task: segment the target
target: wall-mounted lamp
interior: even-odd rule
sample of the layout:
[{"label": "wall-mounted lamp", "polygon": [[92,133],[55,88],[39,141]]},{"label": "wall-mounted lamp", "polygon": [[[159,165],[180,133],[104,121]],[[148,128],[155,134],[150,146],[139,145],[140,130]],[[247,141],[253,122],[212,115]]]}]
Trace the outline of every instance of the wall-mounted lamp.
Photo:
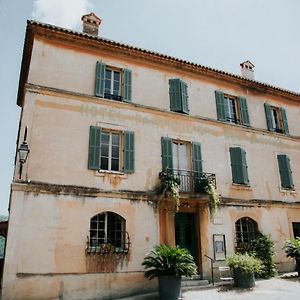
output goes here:
[{"label": "wall-mounted lamp", "polygon": [[22,143],[19,147],[17,151],[19,155],[20,168],[19,173],[19,179],[21,179],[22,172],[23,166],[23,165],[26,161],[29,153],[30,151],[29,147],[26,141],[27,135],[27,125],[25,128],[24,139]]}]

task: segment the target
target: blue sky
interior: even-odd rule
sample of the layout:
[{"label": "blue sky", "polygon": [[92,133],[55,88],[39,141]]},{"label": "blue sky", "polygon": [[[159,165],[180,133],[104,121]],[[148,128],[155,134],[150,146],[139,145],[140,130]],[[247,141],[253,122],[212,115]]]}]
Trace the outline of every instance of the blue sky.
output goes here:
[{"label": "blue sky", "polygon": [[13,169],[15,150],[15,144],[20,110],[16,105],[16,99],[26,23],[26,19],[33,19],[72,29],[81,30],[80,16],[91,11],[95,12],[102,20],[100,35],[107,38],[181,58],[240,75],[239,63],[248,59],[254,63],[256,80],[294,91],[300,92],[300,39],[299,35],[300,21],[299,15],[300,7],[300,0],[174,0],[69,0],[0,0],[0,33],[1,41],[0,54],[1,64],[0,73],[1,103],[0,118],[1,122],[0,131],[1,142],[0,163],[0,214],[7,214],[8,199]]}]

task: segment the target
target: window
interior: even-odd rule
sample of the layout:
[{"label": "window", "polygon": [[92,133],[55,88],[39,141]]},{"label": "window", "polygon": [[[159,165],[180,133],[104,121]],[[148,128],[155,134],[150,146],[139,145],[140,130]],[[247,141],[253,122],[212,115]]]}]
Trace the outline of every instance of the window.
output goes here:
[{"label": "window", "polygon": [[114,247],[116,251],[125,249],[126,231],[126,223],[124,218],[117,214],[112,212],[104,212],[99,214],[98,214],[91,218],[90,223],[90,233],[89,246],[93,248],[101,247],[99,246],[108,244],[113,247]]},{"label": "window", "polygon": [[268,130],[271,131],[281,133],[289,134],[289,130],[287,121],[286,112],[284,108],[281,108],[269,105],[270,104],[264,103],[266,118]]},{"label": "window", "polygon": [[292,177],[292,173],[290,164],[290,160],[288,156],[283,154],[279,154],[281,155],[277,155],[277,157],[279,169],[281,183],[281,187],[284,189],[294,189],[294,186]]},{"label": "window", "polygon": [[120,169],[120,143],[121,137],[119,133],[113,132],[104,132],[104,130],[101,134],[101,145],[100,152],[101,156],[100,163],[100,169],[104,170],[119,171]]},{"label": "window", "polygon": [[258,233],[258,227],[256,222],[252,219],[248,217],[244,217],[236,221],[235,225],[236,237],[236,245],[237,251],[242,252],[243,252],[247,251],[249,243],[254,239],[255,239]]},{"label": "window", "polygon": [[108,69],[108,67],[105,71],[105,81],[104,94],[104,98],[110,99],[117,100],[121,101],[121,75],[120,71]]},{"label": "window", "polygon": [[231,147],[230,150],[231,165],[232,173],[232,179],[233,183],[239,184],[243,184],[247,185],[249,184],[248,173],[248,168],[246,160],[246,154],[245,150],[244,150],[239,147]]},{"label": "window", "polygon": [[215,91],[217,114],[218,120],[225,122],[236,124],[241,124],[246,126],[250,126],[250,122],[249,117],[247,102],[245,97],[236,97],[229,95],[225,94],[221,91]]},{"label": "window", "polygon": [[180,190],[183,192],[196,192],[198,187],[197,183],[198,183],[202,175],[202,168],[201,147],[200,143],[194,142],[191,143],[174,140],[170,138],[166,137],[162,137],[161,141],[162,153],[162,171],[167,169],[172,170],[174,174],[179,177],[180,181]]},{"label": "window", "polygon": [[180,112],[188,114],[189,113],[188,102],[187,84],[181,80],[179,79],[170,79],[169,82],[169,86],[170,106],[170,110],[176,112]]},{"label": "window", "polygon": [[88,164],[88,168],[92,170],[122,171],[126,173],[134,173],[134,133],[129,131],[112,131],[98,127],[94,126],[90,126],[89,145]]},{"label": "window", "polygon": [[101,62],[97,62],[96,67],[95,90],[95,95],[102,98],[110,99],[114,100],[127,102],[131,102],[131,94],[132,74],[131,70],[127,69],[119,69],[107,66]]},{"label": "window", "polygon": [[227,106],[226,111],[227,109],[227,122],[232,123],[238,124],[240,123],[239,108],[237,99],[230,96],[224,96],[225,104]]}]

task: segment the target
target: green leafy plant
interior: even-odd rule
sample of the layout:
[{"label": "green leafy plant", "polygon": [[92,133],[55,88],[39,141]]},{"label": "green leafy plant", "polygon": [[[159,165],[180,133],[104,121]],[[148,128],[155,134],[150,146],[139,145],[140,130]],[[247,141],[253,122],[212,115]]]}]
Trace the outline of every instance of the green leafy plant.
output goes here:
[{"label": "green leafy plant", "polygon": [[142,264],[145,269],[145,277],[150,279],[150,280],[156,277],[167,275],[173,275],[178,277],[182,276],[186,276],[190,277],[197,274],[197,267],[192,256],[188,251],[188,250],[177,247],[173,247],[166,245],[162,244],[154,247],[150,252],[144,259]]},{"label": "green leafy plant", "polygon": [[262,278],[267,278],[275,276],[277,273],[276,266],[273,260],[275,254],[274,247],[274,243],[270,238],[268,235],[265,235],[261,233],[259,233],[257,237],[253,240],[250,242],[248,250],[251,255],[261,260],[262,262],[262,269],[260,273],[261,274],[255,274],[258,276]]},{"label": "green leafy plant", "polygon": [[300,239],[298,236],[297,238],[288,240],[285,243],[283,249],[285,250],[286,254],[287,258],[288,257],[294,258],[300,260]]},{"label": "green leafy plant", "polygon": [[179,198],[180,186],[180,179],[173,174],[171,170],[166,169],[160,173],[161,184],[162,190],[163,195],[167,198],[171,197],[173,199],[175,212],[179,211],[180,202]]},{"label": "green leafy plant", "polygon": [[239,253],[232,255],[225,260],[227,264],[230,268],[235,269],[239,268],[245,273],[254,273],[259,274],[262,270],[262,263],[259,259],[252,256],[247,253],[243,254]]},{"label": "green leafy plant", "polygon": [[209,180],[208,176],[204,175],[200,178],[199,187],[199,191],[208,194],[209,198],[209,205],[211,217],[213,217],[217,211],[220,204],[220,199],[219,195],[216,190],[215,187],[214,183],[210,180]]}]

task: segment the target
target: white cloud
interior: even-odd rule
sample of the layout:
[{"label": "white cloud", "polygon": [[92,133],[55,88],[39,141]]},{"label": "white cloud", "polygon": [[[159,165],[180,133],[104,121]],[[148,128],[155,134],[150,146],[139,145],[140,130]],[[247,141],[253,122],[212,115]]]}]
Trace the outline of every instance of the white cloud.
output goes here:
[{"label": "white cloud", "polygon": [[86,13],[90,12],[91,6],[89,0],[34,0],[33,5],[32,18],[38,21],[48,23],[66,28],[72,29],[76,29],[80,28],[81,20],[81,16]]}]

